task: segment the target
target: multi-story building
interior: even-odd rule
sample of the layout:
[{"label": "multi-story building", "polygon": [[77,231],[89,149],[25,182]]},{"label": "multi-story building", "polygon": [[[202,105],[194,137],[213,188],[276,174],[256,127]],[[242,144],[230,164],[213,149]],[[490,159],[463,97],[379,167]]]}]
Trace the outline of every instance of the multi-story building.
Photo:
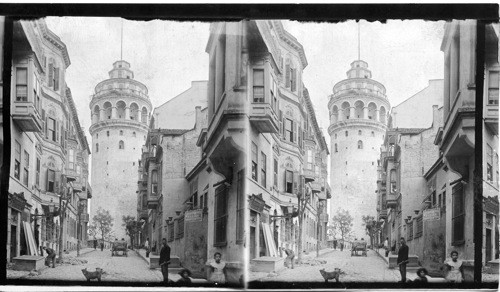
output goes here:
[{"label": "multi-story building", "polygon": [[[436,140],[443,157],[444,166],[447,170],[446,197],[446,255],[452,250],[459,251],[461,259],[474,260],[474,193],[475,147],[482,147],[483,156],[482,171],[483,180],[482,185],[484,202],[483,229],[483,263],[488,261],[498,256],[498,209],[494,212],[498,199],[498,120],[499,74],[500,70],[499,61],[499,24],[487,24],[485,28],[485,48],[483,109],[476,109],[476,51],[475,47],[477,36],[476,31],[477,21],[473,20],[460,21],[456,20],[446,24],[444,36],[441,49],[444,53],[445,70],[443,103],[444,111],[444,124]],[[475,114],[476,110],[483,110],[482,136],[483,140],[483,145],[475,145]]]},{"label": "multi-story building", "polygon": [[[206,199],[203,194],[197,195],[198,185],[190,181],[190,174],[202,159],[201,149],[197,145],[198,139],[202,130],[207,127],[206,88],[206,82],[197,82],[192,88],[154,109],[154,115],[151,119],[149,131],[139,164],[138,199],[138,219],[146,222],[141,231],[141,240],[142,244],[149,236],[151,244],[154,248],[152,259],[158,254],[162,238],[166,238],[171,250],[171,258],[178,257],[183,266],[190,269],[194,276],[205,276],[205,264],[207,260],[207,216]],[[191,125],[190,129],[168,128],[169,124],[185,128]],[[191,220],[195,212],[199,216]],[[179,123],[178,119],[184,119],[183,124]],[[206,90],[199,90],[200,85]],[[194,112],[194,117],[189,113]],[[202,111],[201,106],[205,107]]]},{"label": "multi-story building", "polygon": [[247,45],[250,49],[247,62],[248,88],[250,98],[248,115],[250,122],[247,161],[248,168],[247,177],[247,192],[249,196],[249,248],[252,269],[258,270],[264,267],[260,262],[274,260],[267,257],[281,258],[284,254],[279,248],[287,248],[309,252],[326,245],[327,201],[330,195],[329,186],[327,182],[327,159],[328,151],[325,139],[317,123],[313,106],[307,90],[302,82],[303,69],[307,66],[307,60],[302,45],[285,29],[280,21],[252,21],[245,24],[248,36]]},{"label": "multi-story building", "polygon": [[[433,143],[442,124],[442,106],[440,110],[436,104],[432,108],[433,119],[429,128],[412,128],[394,127],[392,121],[392,114],[389,119],[389,123],[378,164],[377,192],[378,198],[376,207],[378,219],[384,222],[381,237],[381,242],[388,237],[390,242],[399,246],[399,238],[406,238],[410,254],[418,256],[418,260],[429,269],[432,263],[438,260],[437,253],[444,253],[444,241],[439,242],[439,235],[445,232],[443,228],[440,234],[423,228],[431,225],[435,226],[436,222],[424,221],[423,214],[425,210],[440,204],[434,201],[435,205],[427,205],[423,202],[427,200],[429,193],[429,183],[428,178],[434,163],[439,157],[438,147]],[[420,124],[419,119],[425,119],[425,115],[413,115],[410,107],[407,111],[399,111],[400,115],[412,117],[416,124]],[[429,99],[430,97],[416,94],[407,102],[417,102],[411,99]],[[424,252],[425,243],[428,247],[433,242],[433,254],[429,251]]]},{"label": "multi-story building", "polygon": [[[64,43],[49,29],[43,19],[35,21],[18,21],[14,23],[12,55],[11,104],[11,140],[12,158],[9,183],[9,192],[7,248],[7,256],[9,260],[17,256],[27,254],[33,255],[41,253],[41,246],[70,250],[76,249],[79,239],[86,243],[86,226],[88,221],[87,200],[91,191],[88,182],[88,156],[90,152],[85,136],[79,122],[74,102],[70,91],[65,82],[65,70],[71,63]],[[58,245],[61,220],[61,216],[65,216],[62,232],[62,246]],[[67,206],[64,215],[60,208],[61,204]],[[66,201],[61,202],[60,197]]]},{"label": "multi-story building", "polygon": [[134,74],[128,62],[121,60],[115,62],[112,69],[109,73],[109,78],[96,85],[90,104],[92,124],[89,130],[92,137],[93,152],[92,159],[92,182],[94,193],[91,205],[91,219],[96,214],[98,209],[101,208],[109,211],[114,223],[110,234],[111,238],[128,239],[125,228],[121,225],[123,216],[136,216],[137,198],[135,184],[138,166],[137,162],[141,155],[141,150],[148,132],[148,124],[152,107],[148,94],[148,89],[144,84],[134,79]]},{"label": "multi-story building", "polygon": [[387,128],[387,119],[390,108],[386,95],[386,89],[382,84],[373,79],[367,63],[361,60],[357,60],[351,63],[351,67],[347,73],[347,79],[340,81],[333,87],[333,91],[328,104],[330,115],[330,124],[328,131],[331,141],[331,168],[330,181],[333,195],[330,208],[332,213],[340,208],[348,210],[353,219],[353,235],[358,238],[366,237],[365,227],[362,220],[362,216],[369,215],[375,215],[376,197],[374,190],[376,185],[373,179],[377,174],[377,161],[379,157],[379,148],[384,140]]}]

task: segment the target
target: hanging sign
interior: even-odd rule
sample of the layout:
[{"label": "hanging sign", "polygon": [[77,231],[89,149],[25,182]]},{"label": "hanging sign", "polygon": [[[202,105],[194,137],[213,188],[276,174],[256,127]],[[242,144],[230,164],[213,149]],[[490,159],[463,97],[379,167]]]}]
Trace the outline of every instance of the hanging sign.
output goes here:
[{"label": "hanging sign", "polygon": [[198,209],[194,210],[186,211],[184,214],[184,221],[187,222],[197,222],[202,221],[203,217],[203,209]]},{"label": "hanging sign", "polygon": [[439,220],[440,218],[440,209],[438,208],[434,208],[436,209],[427,209],[423,211],[423,217],[424,221],[430,221]]}]

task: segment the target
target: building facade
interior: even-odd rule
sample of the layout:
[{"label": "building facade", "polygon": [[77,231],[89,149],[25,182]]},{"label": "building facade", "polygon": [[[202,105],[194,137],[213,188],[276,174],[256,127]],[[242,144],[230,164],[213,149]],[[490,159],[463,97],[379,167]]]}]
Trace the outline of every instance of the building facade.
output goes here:
[{"label": "building facade", "polygon": [[328,151],[325,140],[316,120],[314,109],[307,90],[302,81],[302,72],[308,63],[302,45],[288,32],[283,27],[280,21],[253,21],[246,24],[247,34],[254,37],[248,39],[249,52],[247,73],[248,77],[250,127],[247,160],[248,169],[247,178],[247,190],[249,202],[249,252],[253,270],[259,270],[259,263],[270,257],[280,258],[286,256],[280,249],[288,248],[297,252],[310,252],[326,245],[327,203],[330,193],[327,178],[327,159]]},{"label": "building facade", "polygon": [[92,137],[93,154],[92,159],[92,182],[94,193],[91,203],[91,221],[99,208],[109,211],[114,223],[110,235],[110,239],[121,238],[128,240],[125,229],[122,225],[122,217],[128,215],[136,217],[137,199],[135,184],[138,166],[137,162],[141,155],[142,146],[146,140],[150,115],[152,106],[148,96],[148,90],[145,85],[134,79],[134,74],[128,62],[121,60],[115,62],[112,69],[109,73],[109,78],[96,85],[90,104],[92,124],[89,130]]},{"label": "building facade", "polygon": [[448,169],[449,183],[447,200],[446,223],[446,250],[447,256],[452,249],[458,251],[462,259],[469,260],[474,260],[474,240],[473,233],[474,195],[475,147],[482,147],[483,156],[482,177],[483,200],[485,205],[483,212],[483,264],[498,256],[498,242],[495,238],[498,231],[498,213],[494,214],[494,207],[488,205],[498,202],[498,127],[499,49],[499,24],[487,24],[485,28],[485,48],[483,110],[483,122],[482,129],[483,145],[475,145],[475,132],[476,90],[474,85],[476,78],[475,66],[469,64],[476,64],[476,52],[475,48],[477,37],[476,31],[477,21],[473,20],[465,21],[453,21],[446,24],[445,31],[441,48],[444,53],[445,70],[443,103],[444,111],[444,125],[437,138],[436,143],[443,155],[444,163]]},{"label": "building facade", "polygon": [[332,186],[332,199],[330,205],[330,209],[333,214],[340,208],[348,210],[353,219],[353,235],[358,238],[366,237],[365,227],[362,220],[362,216],[367,215],[375,216],[376,196],[374,192],[376,185],[373,179],[377,174],[377,161],[379,157],[379,147],[384,141],[390,105],[385,93],[386,89],[382,84],[373,79],[367,63],[361,60],[351,62],[351,67],[347,74],[347,79],[339,82],[333,87],[333,91],[328,104],[330,115],[330,125],[328,129],[331,143],[331,167],[330,182]]},{"label": "building facade", "polygon": [[[7,257],[9,261],[16,256],[42,254],[41,247],[46,246],[59,250],[76,250],[79,239],[85,246],[88,220],[87,199],[92,196],[88,179],[88,158],[90,150],[80,124],[71,92],[65,82],[65,70],[71,64],[65,44],[49,29],[43,20],[35,21],[18,21],[14,23],[11,90],[11,138],[12,159],[9,182],[9,192],[7,248]],[[62,246],[59,246],[59,237],[62,233]],[[61,218],[65,219],[61,230]]]}]

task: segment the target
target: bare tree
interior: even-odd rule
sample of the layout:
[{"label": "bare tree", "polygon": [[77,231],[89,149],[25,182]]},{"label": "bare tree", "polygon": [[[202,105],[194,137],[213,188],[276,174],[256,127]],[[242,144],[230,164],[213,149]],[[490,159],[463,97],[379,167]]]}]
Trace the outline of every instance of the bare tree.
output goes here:
[{"label": "bare tree", "polygon": [[332,217],[332,221],[334,228],[336,228],[340,234],[343,242],[345,242],[345,240],[349,238],[353,225],[352,220],[353,222],[353,217],[351,216],[347,210],[341,209],[339,208],[336,215]]}]

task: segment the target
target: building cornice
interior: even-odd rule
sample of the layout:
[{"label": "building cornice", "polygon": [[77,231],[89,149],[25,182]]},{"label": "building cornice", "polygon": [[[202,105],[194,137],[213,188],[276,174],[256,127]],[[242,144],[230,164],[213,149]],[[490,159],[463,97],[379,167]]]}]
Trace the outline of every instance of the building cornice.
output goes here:
[{"label": "building cornice", "polygon": [[304,50],[302,44],[292,35],[287,31],[285,30],[283,25],[281,21],[279,20],[273,20],[273,26],[276,27],[276,31],[277,31],[280,38],[282,40],[287,44],[296,50],[299,54],[302,65],[302,69],[304,69],[308,64]]},{"label": "building cornice", "polygon": [[62,52],[63,57],[66,68],[70,66],[71,62],[69,56],[66,46],[57,35],[50,30],[47,26],[45,20],[41,19],[40,18],[37,22],[37,23],[40,27],[40,29],[44,38],[52,44]]},{"label": "building cornice", "polygon": [[149,128],[146,124],[137,122],[131,120],[117,119],[109,119],[92,124],[90,128],[89,129],[90,134],[93,135],[95,132],[104,128],[110,128],[117,127],[124,128],[122,127],[129,128],[130,128],[143,131],[144,133],[148,133]]}]

